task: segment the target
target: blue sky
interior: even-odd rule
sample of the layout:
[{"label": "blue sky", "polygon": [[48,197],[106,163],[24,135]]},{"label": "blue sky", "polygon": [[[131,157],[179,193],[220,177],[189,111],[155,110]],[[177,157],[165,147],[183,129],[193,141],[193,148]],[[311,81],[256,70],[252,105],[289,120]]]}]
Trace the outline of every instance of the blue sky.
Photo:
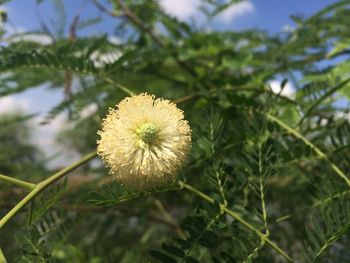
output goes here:
[{"label": "blue sky", "polygon": [[276,33],[281,30],[284,25],[294,25],[289,15],[302,15],[307,17],[313,14],[319,10],[329,5],[339,1],[331,0],[305,0],[307,1],[299,0],[254,0],[251,1],[255,8],[255,12],[251,15],[246,17],[242,17],[235,23],[238,27],[247,28],[260,28],[268,31],[271,33]]},{"label": "blue sky", "polygon": [[[267,31],[272,34],[278,34],[285,25],[294,26],[289,15],[296,14],[307,17],[313,14],[322,8],[338,1],[332,0],[311,0],[307,1],[295,0],[253,0],[251,1],[245,1],[233,6],[222,14],[211,23],[210,28],[214,30],[242,30],[256,28]],[[0,112],[8,111],[19,108],[29,112],[42,113],[35,123],[38,131],[35,140],[43,149],[54,147],[54,138],[59,128],[64,125],[64,116],[60,116],[50,124],[45,126],[39,126],[38,124],[51,108],[60,102],[63,98],[63,92],[59,91],[48,91],[43,87],[39,87],[11,97],[4,98],[0,98]],[[10,22],[9,31],[14,32],[17,30],[35,30],[40,28],[40,24],[36,13],[35,4],[36,0],[14,0],[1,7],[8,11]],[[197,8],[200,0],[161,0],[161,3],[165,10],[183,20],[189,20],[191,16],[201,24],[202,18],[198,15]],[[113,29],[116,24],[116,20],[103,14],[88,0],[83,13],[83,18],[91,18],[101,15],[103,18],[103,22],[96,26],[87,30],[83,31],[81,35],[101,34],[107,32],[113,35]],[[57,15],[54,10],[53,5],[54,0],[44,0],[39,7],[44,20],[50,25],[50,20],[54,20]],[[67,20],[70,24],[76,13],[81,7],[85,0],[64,0],[67,12]],[[101,3],[107,3],[104,0],[100,0]]]},{"label": "blue sky", "polygon": [[[338,1],[332,0],[311,0],[307,1],[297,0],[252,0],[240,5],[250,8],[245,8],[239,15],[233,14],[232,20],[215,22],[214,25],[216,29],[239,30],[251,28],[257,28],[266,30],[272,33],[277,33],[284,25],[288,24],[292,25],[290,14],[299,14],[307,17],[324,7]],[[17,27],[27,29],[35,29],[39,28],[39,24],[35,10],[35,4],[36,0],[13,0],[4,6],[8,11],[11,20]],[[198,4],[199,0],[161,0],[165,5],[169,11],[183,18],[186,18],[191,15],[195,14],[195,8]],[[85,0],[64,0],[68,15],[68,21],[71,21],[74,15],[81,7]],[[47,21],[55,17],[55,13],[53,9],[53,0],[44,0],[40,7],[41,12],[43,16]],[[112,32],[112,27],[115,23],[114,19],[104,16],[105,21],[93,29],[96,33],[102,30]],[[97,17],[100,13],[89,0],[84,9],[84,17]],[[241,8],[233,7],[232,10]],[[106,1],[100,0],[101,4]]]}]

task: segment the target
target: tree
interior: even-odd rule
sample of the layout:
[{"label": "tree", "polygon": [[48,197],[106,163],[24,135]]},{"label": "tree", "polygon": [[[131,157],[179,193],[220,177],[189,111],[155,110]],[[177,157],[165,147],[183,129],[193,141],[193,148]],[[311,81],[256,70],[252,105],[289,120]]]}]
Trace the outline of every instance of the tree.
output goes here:
[{"label": "tree", "polygon": [[[209,31],[180,20],[165,13],[157,1],[127,1],[118,0],[110,2],[92,1],[97,9],[115,19],[115,31],[122,41],[117,44],[111,42],[107,35],[78,37],[79,29],[97,24],[101,19],[82,20],[81,10],[69,26],[69,35],[65,37],[66,16],[64,2],[54,1],[59,16],[55,28],[49,28],[42,20],[42,33],[54,40],[48,45],[28,41],[23,33],[20,41],[14,42],[9,38],[9,45],[0,50],[0,71],[12,73],[3,76],[1,94],[11,94],[45,83],[51,88],[61,88],[67,98],[50,112],[49,119],[68,111],[73,128],[62,134],[61,139],[83,154],[92,151],[81,160],[67,167],[33,187],[28,201],[36,200],[25,214],[28,218],[25,224],[22,218],[22,233],[15,231],[18,243],[11,248],[11,254],[4,253],[10,261],[16,258],[25,262],[268,262],[348,262],[350,257],[346,248],[350,245],[349,165],[350,161],[349,141],[350,135],[349,110],[340,99],[349,101],[349,1],[338,1],[308,18],[293,16],[296,27],[275,37],[257,30],[234,32]],[[144,92],[174,101],[183,110],[193,132],[191,156],[174,183],[155,190],[137,192],[124,187],[107,175],[107,171],[100,161],[84,169],[79,180],[69,174],[66,180],[74,182],[68,191],[65,183],[52,186],[56,181],[95,157],[96,133],[109,107],[114,107],[122,98]],[[202,1],[201,10],[209,20],[236,2]],[[81,119],[81,110],[92,105],[98,106],[95,113]],[[14,231],[10,215],[0,226],[2,231]],[[284,92],[290,83],[296,88],[292,94]],[[277,78],[281,80],[277,87],[272,84]],[[23,205],[17,206],[19,212],[24,212]]]}]

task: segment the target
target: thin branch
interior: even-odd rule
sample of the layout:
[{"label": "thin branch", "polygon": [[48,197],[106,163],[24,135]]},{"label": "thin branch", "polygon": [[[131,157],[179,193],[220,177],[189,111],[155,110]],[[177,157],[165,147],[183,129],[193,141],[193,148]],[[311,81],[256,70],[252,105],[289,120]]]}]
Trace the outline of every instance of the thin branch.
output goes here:
[{"label": "thin branch", "polygon": [[0,229],[14,216],[16,215],[18,211],[22,209],[27,204],[40,193],[47,188],[66,175],[77,168],[86,163],[97,156],[97,155],[96,151],[92,152],[93,153],[88,154],[78,161],[68,166],[54,174],[50,177],[43,181],[37,184],[35,188],[26,196],[12,209],[0,220]]},{"label": "thin branch", "polygon": [[[97,73],[91,70],[81,70],[78,68],[73,68],[67,67],[63,68],[63,65],[57,65],[51,64],[53,65],[36,64],[29,65],[31,66],[23,65],[15,68],[19,70],[27,68],[47,68],[61,70],[67,69],[74,73],[77,73],[81,75],[92,75],[98,77],[111,84],[117,87],[129,95],[135,95],[135,92],[132,91],[126,87],[103,75],[99,72]],[[10,71],[8,70],[4,70],[3,72]]]},{"label": "thin branch", "polygon": [[313,262],[317,262],[318,260],[324,252],[328,250],[334,243],[335,242],[341,238],[346,232],[350,230],[350,223],[345,224],[340,230],[333,234],[331,237],[326,240],[325,241],[323,245],[319,250],[315,257],[315,261]]},{"label": "thin branch", "polygon": [[269,235],[269,231],[267,221],[267,214],[265,200],[264,187],[262,171],[262,157],[261,144],[259,144],[259,174],[260,180],[259,184],[260,196],[261,201],[262,215],[264,223],[266,233],[267,237]]},{"label": "thin branch", "polygon": [[[87,0],[85,0],[80,7],[78,11],[74,17],[70,26],[69,35],[69,39],[72,43],[76,41],[77,35],[77,28],[80,18],[81,14],[85,8],[87,3]],[[66,99],[70,99],[72,95],[72,90],[73,76],[72,72],[68,70],[65,73],[64,92]]]},{"label": "thin branch", "polygon": [[39,2],[37,1],[36,0],[35,8],[37,16],[38,19],[41,27],[44,32],[49,35],[53,38],[55,38],[54,36],[45,22],[41,14],[39,6]]},{"label": "thin branch", "polygon": [[77,27],[82,13],[86,6],[86,5],[88,2],[89,1],[85,0],[80,7],[78,11],[73,19],[71,24],[70,26],[69,35],[70,39],[75,40],[76,38]]},{"label": "thin branch", "polygon": [[165,44],[161,38],[153,32],[153,31],[150,27],[146,26],[140,18],[132,12],[122,0],[115,0],[116,4],[121,8],[124,14],[135,26],[139,28],[143,31],[147,33],[155,42],[161,46],[162,46]]},{"label": "thin branch", "polygon": [[0,262],[2,263],[6,263],[7,262],[5,257],[0,247]]},{"label": "thin branch", "polygon": [[135,95],[137,94],[128,88],[116,82],[111,79],[106,77],[102,77],[105,81],[113,85],[114,85],[126,93],[131,96]]},{"label": "thin branch", "polygon": [[199,94],[193,94],[189,95],[182,97],[178,99],[173,100],[173,103],[178,104],[183,103],[185,102],[193,99],[199,97]]},{"label": "thin branch", "polygon": [[[261,231],[257,229],[252,225],[244,219],[237,213],[229,209],[224,205],[219,203],[220,209],[237,221],[247,228],[253,231],[254,232],[263,240],[277,252],[282,256],[289,262],[294,262],[294,260],[283,250],[271,240],[267,237],[267,235],[262,233]],[[184,188],[193,193],[212,204],[215,204],[216,202],[214,199],[202,192],[180,180],[178,182],[181,188]]]},{"label": "thin branch", "polygon": [[97,0],[94,0],[92,1],[95,6],[102,12],[112,17],[119,17],[121,16],[116,13],[110,10],[104,6]]},{"label": "thin branch", "polygon": [[172,216],[165,208],[161,201],[159,199],[155,198],[154,197],[154,201],[155,205],[159,211],[163,216],[166,220],[163,221],[165,221],[172,225],[175,229],[176,233],[181,237],[184,238],[186,237],[184,233],[177,223],[177,222]]},{"label": "thin branch", "polygon": [[347,85],[350,81],[350,78],[348,78],[346,79],[325,93],[317,100],[310,106],[300,121],[299,124],[300,125],[310,114],[317,106],[330,96],[332,95],[339,90],[347,86]]},{"label": "thin branch", "polygon": [[22,188],[29,190],[33,190],[36,186],[35,184],[18,179],[14,178],[4,175],[0,174],[0,181],[1,181],[15,185],[16,185]]},{"label": "thin branch", "polygon": [[345,174],[336,164],[331,161],[327,155],[323,152],[315,145],[301,134],[297,131],[286,124],[277,118],[273,116],[268,113],[266,113],[267,118],[272,121],[279,125],[282,128],[293,135],[297,138],[301,139],[305,144],[315,151],[315,153],[328,162],[331,167],[336,173],[336,174],[344,180],[349,187],[350,187],[350,180]]},{"label": "thin branch", "polygon": [[201,232],[193,241],[193,242],[189,248],[188,249],[185,255],[182,259],[181,263],[183,263],[188,262],[188,258],[196,243],[201,239],[205,232],[206,231],[215,223],[216,223],[222,214],[220,211],[215,217],[213,217]]},{"label": "thin branch", "polygon": [[[139,28],[144,32],[148,34],[159,46],[163,46],[166,44],[158,35],[154,33],[152,29],[144,24],[142,20],[127,7],[123,0],[115,0],[116,4],[122,9],[124,16],[128,18],[135,26]],[[174,55],[174,58],[176,61],[180,66],[194,77],[198,76],[194,69],[192,68],[184,62],[180,60],[179,59],[178,57]]]}]

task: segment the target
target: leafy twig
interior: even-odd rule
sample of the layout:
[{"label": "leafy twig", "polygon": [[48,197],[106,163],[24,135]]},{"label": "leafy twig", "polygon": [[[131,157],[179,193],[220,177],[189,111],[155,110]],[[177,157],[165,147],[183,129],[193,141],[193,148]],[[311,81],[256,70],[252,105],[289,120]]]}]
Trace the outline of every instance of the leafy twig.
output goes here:
[{"label": "leafy twig", "polygon": [[348,78],[346,79],[335,86],[325,93],[317,100],[310,106],[300,121],[299,124],[301,124],[310,114],[318,105],[330,96],[339,90],[347,86],[347,85],[350,81],[350,78]]},{"label": "leafy twig", "polygon": [[97,155],[96,151],[93,152],[88,154],[78,161],[68,166],[54,174],[50,177],[43,181],[37,184],[33,190],[26,196],[12,209],[0,220],[0,229],[14,216],[16,215],[19,210],[20,210],[41,192],[66,175],[77,168],[89,161],[97,156]]},{"label": "leafy twig", "polygon": [[331,161],[327,155],[323,152],[315,145],[301,134],[297,131],[286,124],[277,118],[268,113],[266,115],[268,119],[269,119],[279,125],[279,126],[287,131],[293,135],[297,138],[301,139],[303,142],[316,152],[316,154],[320,156],[320,157],[328,162],[331,167],[336,173],[336,174],[344,180],[349,187],[350,187],[350,180],[345,174],[336,164]]},{"label": "leafy twig", "polygon": [[[294,260],[283,250],[271,240],[264,234],[259,230],[257,229],[235,212],[229,209],[225,206],[223,204],[219,204],[220,208],[224,212],[229,215],[240,223],[247,228],[253,231],[254,232],[263,240],[277,252],[282,256],[289,262],[294,262]],[[188,184],[180,180],[178,182],[181,188],[184,188],[193,193],[212,204],[215,204],[216,202],[214,199],[202,192]]]}]

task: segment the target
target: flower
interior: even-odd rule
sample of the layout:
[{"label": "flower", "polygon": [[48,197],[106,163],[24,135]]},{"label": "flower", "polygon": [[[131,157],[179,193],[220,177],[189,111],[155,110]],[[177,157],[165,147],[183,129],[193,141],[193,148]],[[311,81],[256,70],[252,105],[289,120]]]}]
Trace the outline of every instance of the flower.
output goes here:
[{"label": "flower", "polygon": [[176,105],[168,100],[160,99],[155,99],[154,96],[143,93],[139,95],[128,97],[123,100],[117,105],[115,109],[110,109],[109,113],[102,123],[102,129],[97,133],[102,137],[98,142],[97,150],[106,165],[110,167],[110,174],[115,175],[117,180],[127,187],[138,190],[149,190],[160,186],[174,179],[177,171],[183,164],[187,157],[191,146],[191,130],[187,122],[184,118],[183,111],[177,108]]}]

